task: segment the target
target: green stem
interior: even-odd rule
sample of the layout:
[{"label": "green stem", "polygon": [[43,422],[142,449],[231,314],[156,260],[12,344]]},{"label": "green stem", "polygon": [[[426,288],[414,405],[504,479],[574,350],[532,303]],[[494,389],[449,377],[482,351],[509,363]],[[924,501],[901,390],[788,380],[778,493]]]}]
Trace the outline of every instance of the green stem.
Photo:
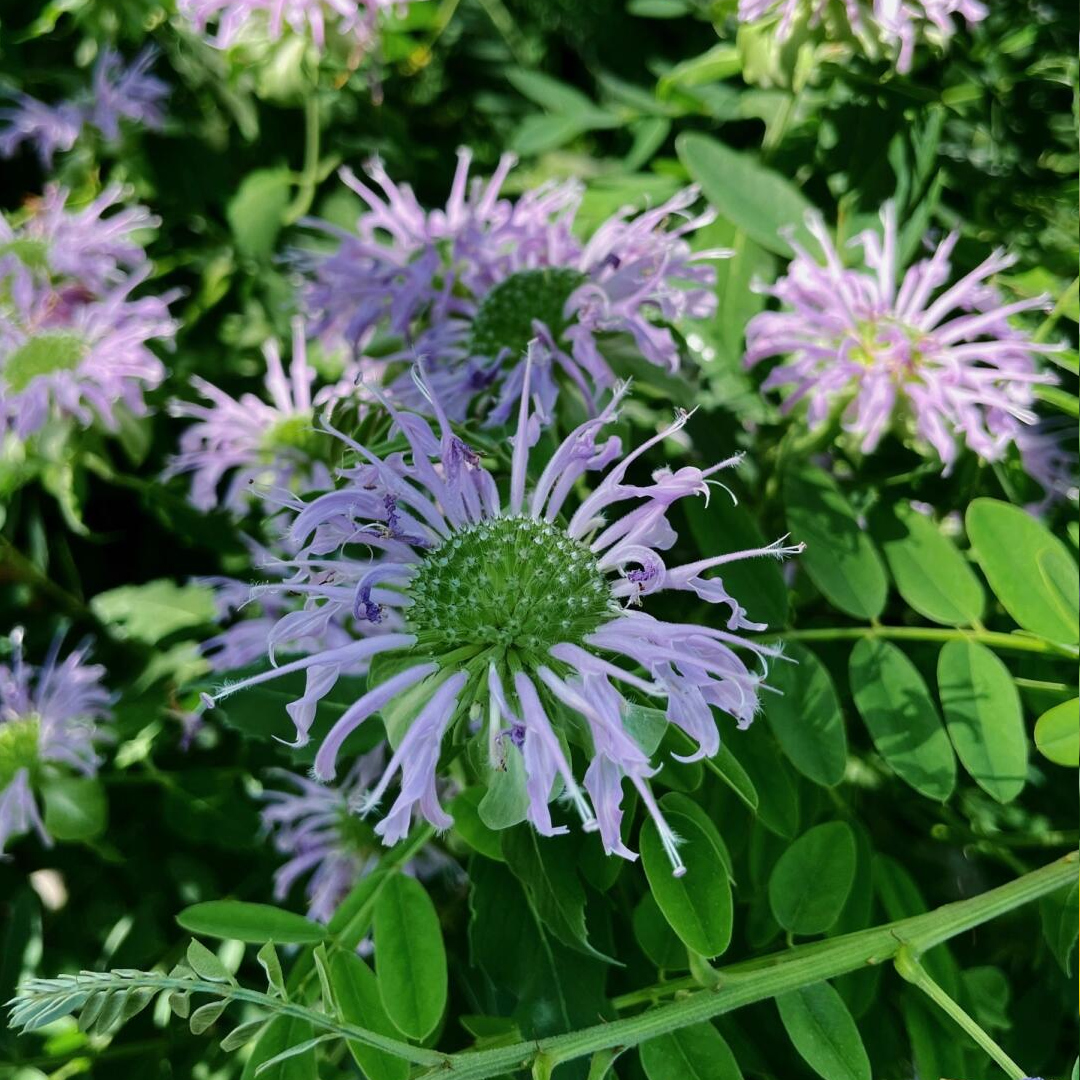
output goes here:
[{"label": "green stem", "polygon": [[1016,1064],[980,1025],[927,974],[915,955],[905,946],[899,950],[894,962],[897,971],[906,980],[922,991],[969,1035],[987,1055],[993,1059],[1012,1080],[1025,1080],[1028,1074]]},{"label": "green stem", "polygon": [[880,625],[857,627],[840,627],[791,630],[770,636],[785,640],[806,641],[850,640],[866,637],[908,641],[943,642],[958,640],[975,641],[1003,651],[1038,653],[1075,659],[1080,653],[1077,648],[1018,633],[1008,633],[979,630],[924,627],[900,627]]},{"label": "green stem", "polygon": [[7,570],[13,577],[49,599],[59,610],[78,622],[92,626],[97,633],[108,637],[107,630],[89,607],[52,580],[4,536],[0,535],[0,570]]},{"label": "green stem", "polygon": [[918,953],[1076,881],[1077,854],[1073,854],[982,895],[946,905],[931,912],[898,921],[888,925],[798,947],[740,965],[718,969],[718,985],[627,1018],[554,1037],[515,1044],[511,1046],[449,1055],[441,1065],[420,1075],[420,1080],[484,1080],[527,1067],[541,1054],[560,1063],[611,1048],[632,1046],[688,1025],[708,1021],[723,1013],[892,959],[905,945]]},{"label": "green stem", "polygon": [[320,145],[320,126],[318,97],[317,92],[313,91],[304,98],[305,147],[303,169],[297,193],[292,203],[287,210],[283,220],[286,225],[293,224],[306,214],[312,205],[318,180]]},{"label": "green stem", "polygon": [[1034,341],[1040,343],[1045,342],[1063,313],[1070,302],[1075,303],[1077,291],[1080,287],[1080,278],[1076,278],[1060,295],[1054,307],[1043,322],[1038,328],[1033,336]]}]

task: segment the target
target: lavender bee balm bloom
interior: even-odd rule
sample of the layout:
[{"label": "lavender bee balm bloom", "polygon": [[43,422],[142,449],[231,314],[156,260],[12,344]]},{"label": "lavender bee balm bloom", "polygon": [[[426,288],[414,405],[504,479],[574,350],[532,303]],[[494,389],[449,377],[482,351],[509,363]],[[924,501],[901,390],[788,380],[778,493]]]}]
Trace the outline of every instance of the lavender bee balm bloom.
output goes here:
[{"label": "lavender bee balm bloom", "polygon": [[786,411],[805,401],[810,427],[824,426],[835,409],[841,409],[843,428],[859,438],[862,452],[871,453],[891,426],[934,449],[948,474],[963,444],[986,461],[996,461],[1033,421],[1034,385],[1057,381],[1037,368],[1036,355],[1047,350],[1009,322],[1012,316],[1044,305],[1042,297],[1005,304],[988,280],[1016,260],[996,250],[975,269],[950,287],[950,257],[959,235],[949,234],[929,257],[897,276],[897,227],[895,206],[888,203],[882,211],[883,233],[867,232],[854,240],[864,251],[864,266],[846,269],[819,216],[809,216],[806,225],[822,249],[824,263],[795,243],[796,257],[776,284],[763,290],[780,302],[781,310],[761,312],[748,324],[746,363],[752,366],[772,357],[783,358],[764,381],[763,388],[791,387],[783,405]]},{"label": "lavender bee balm bloom", "polygon": [[[394,183],[376,159],[367,166],[373,187],[345,169],[341,177],[366,205],[352,232],[313,222],[339,243],[331,254],[303,253],[297,258],[312,280],[306,298],[317,332],[360,353],[377,334],[398,339],[407,347],[393,359],[426,358],[431,382],[449,416],[462,419],[477,396],[491,394],[489,421],[500,425],[511,417],[521,390],[526,346],[538,337],[554,363],[532,373],[544,421],[557,393],[556,371],[577,388],[594,412],[597,392],[614,384],[614,375],[601,347],[602,334],[630,334],[638,351],[648,362],[673,371],[679,364],[678,347],[668,326],[685,317],[706,317],[715,310],[715,271],[709,262],[729,252],[691,250],[687,237],[715,217],[712,211],[691,215],[698,189],[690,187],[658,207],[637,214],[625,207],[603,223],[587,241],[579,240],[572,227],[584,193],[577,182],[548,183],[511,201],[499,195],[515,159],[506,154],[488,182],[469,178],[470,152],[463,149],[445,209],[425,212],[408,186]],[[407,374],[394,386],[401,396],[419,406]]]},{"label": "lavender bee balm bloom", "polygon": [[25,664],[22,649],[23,632],[20,627],[11,634],[12,657],[10,663],[0,665],[0,856],[9,840],[33,829],[44,844],[52,844],[34,794],[50,779],[72,773],[93,777],[99,764],[94,745],[102,737],[98,724],[109,717],[110,695],[101,683],[105,668],[85,663],[89,646],[83,644],[60,662],[57,658],[61,639],[57,638],[41,668]]},{"label": "lavender bee balm bloom", "polygon": [[[655,821],[676,873],[684,872],[675,837],[664,821],[647,781],[656,772],[626,721],[631,702],[653,702],[688,737],[690,761],[717,753],[720,739],[714,709],[746,726],[755,715],[767,660],[778,650],[740,636],[738,630],[760,630],[712,572],[737,559],[786,556],[802,548],[776,545],[668,566],[663,555],[677,540],[666,513],[681,498],[707,495],[712,474],[737,462],[735,458],[707,468],[660,469],[642,483],[628,479],[635,461],[685,424],[685,415],[625,456],[617,437],[601,438],[603,428],[615,419],[622,389],[599,415],[572,431],[530,482],[530,450],[540,431],[531,377],[540,347],[535,342],[523,374],[509,490],[503,495],[476,453],[455,435],[429,383],[419,380],[437,420],[437,433],[420,415],[389,408],[410,450],[382,457],[350,441],[359,464],[342,472],[343,486],[308,503],[293,520],[289,540],[300,547],[291,587],[337,620],[356,616],[376,629],[391,615],[400,629],[311,654],[223,690],[219,698],[288,671],[307,671],[307,693],[290,708],[299,743],[306,742],[318,699],[330,690],[341,664],[373,657],[368,691],[344,713],[317,749],[315,775],[326,782],[336,776],[339,750],[350,733],[380,710],[394,750],[386,769],[362,800],[361,810],[373,810],[400,775],[399,793],[374,830],[388,845],[407,835],[414,812],[441,830],[453,824],[437,795],[438,763],[445,744],[476,740],[492,771],[521,776],[530,823],[545,836],[566,830],[553,822],[549,804],[558,786],[587,830],[598,830],[606,852],[634,859],[621,834],[623,780],[630,780]],[[664,622],[638,609],[650,596],[662,590],[683,590],[726,611],[722,626]],[[572,493],[588,472],[600,476],[591,493],[572,500]],[[590,762],[579,785],[571,745]]]}]

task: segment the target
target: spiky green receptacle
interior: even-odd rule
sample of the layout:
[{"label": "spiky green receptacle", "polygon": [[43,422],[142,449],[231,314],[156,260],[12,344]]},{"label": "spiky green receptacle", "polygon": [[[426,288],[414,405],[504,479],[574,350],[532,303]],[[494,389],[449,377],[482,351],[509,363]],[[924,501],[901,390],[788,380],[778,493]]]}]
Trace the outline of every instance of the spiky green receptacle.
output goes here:
[{"label": "spiky green receptacle", "polygon": [[577,270],[566,268],[549,268],[517,272],[498,284],[485,296],[473,321],[469,346],[472,355],[495,358],[504,347],[515,357],[524,354],[530,341],[536,336],[533,327],[534,320],[544,323],[557,339],[567,326],[563,312],[568,298],[587,278]]},{"label": "spiky green receptacle", "polygon": [[47,331],[31,337],[10,355],[3,368],[2,380],[9,392],[20,393],[35,379],[58,371],[75,369],[87,355],[87,345],[79,335],[63,331]]},{"label": "spiky green receptacle", "polygon": [[15,720],[0,725],[0,791],[7,787],[19,771],[25,768],[35,773],[40,763],[38,755],[39,723],[37,717]]},{"label": "spiky green receptacle", "polygon": [[318,459],[326,456],[328,439],[325,433],[316,429],[313,410],[288,416],[274,424],[266,430],[262,443],[263,451],[271,462],[281,450],[298,452],[302,457],[309,459]]},{"label": "spiky green receptacle", "polygon": [[491,652],[494,662],[514,652],[524,661],[546,662],[547,649],[560,642],[579,643],[613,613],[610,587],[588,548],[567,536],[565,531],[549,523],[521,516],[492,519],[458,532],[426,556],[408,591],[413,603],[406,613],[409,631],[418,636],[418,646],[434,656],[470,646]]}]

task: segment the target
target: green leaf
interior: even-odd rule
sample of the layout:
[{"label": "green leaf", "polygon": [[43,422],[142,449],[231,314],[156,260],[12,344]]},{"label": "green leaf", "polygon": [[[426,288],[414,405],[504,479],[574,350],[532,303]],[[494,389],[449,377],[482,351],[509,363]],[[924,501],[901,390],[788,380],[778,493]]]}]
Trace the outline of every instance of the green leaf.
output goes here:
[{"label": "green leaf", "polygon": [[642,861],[649,884],[657,903],[671,927],[687,947],[704,956],[712,957],[723,953],[730,944],[733,918],[731,888],[727,870],[711,839],[698,823],[688,818],[680,819],[681,844],[678,851],[687,869],[683,877],[675,877],[655,824],[650,817],[642,827],[639,841]]},{"label": "green leaf", "polygon": [[678,791],[666,793],[659,801],[659,805],[669,823],[677,835],[681,835],[683,828],[683,820],[673,820],[689,818],[695,823],[709,840],[724,866],[730,878],[734,881],[733,861],[726,844],[716,826],[705,809],[694,800]]},{"label": "green leaf", "polygon": [[906,782],[928,798],[943,801],[953,792],[956,775],[955,757],[933,700],[922,676],[903,652],[888,642],[867,638],[858,642],[850,657],[849,672],[852,695],[877,749],[892,769]]},{"label": "green leaf", "polygon": [[1025,784],[1027,768],[1027,740],[1019,694],[1008,668],[994,653],[980,643],[958,640],[948,642],[941,651],[938,663],[939,692],[949,736],[963,765],[978,785],[999,802],[1006,803],[1017,797]]},{"label": "green leaf", "polygon": [[929,620],[948,626],[968,626],[982,619],[985,603],[984,588],[967,560],[933,520],[905,504],[901,503],[876,507],[870,519],[871,532],[882,550],[901,596],[909,606]]},{"label": "green leaf", "polygon": [[[749,513],[740,505],[733,504],[726,492],[717,489],[707,503],[702,499],[687,500],[686,512],[692,534],[700,550],[708,556],[736,550],[760,548],[766,545],[765,537]],[[775,627],[782,627],[787,620],[788,590],[778,562],[770,557],[737,561],[723,566],[719,573],[729,594],[740,598],[746,607],[750,619]]]},{"label": "green leaf", "polygon": [[723,1038],[711,1023],[700,1023],[672,1031],[642,1043],[639,1050],[642,1067],[649,1080],[742,1080],[742,1073],[734,1056]]},{"label": "green leaf", "polygon": [[1064,544],[1031,515],[1017,507],[996,500],[980,498],[970,503],[964,520],[973,550],[995,594],[1007,611],[1022,628],[1055,642],[1074,644],[1080,640],[1078,626],[1077,565]]},{"label": "green leaf", "polygon": [[590,126],[572,115],[560,114],[539,114],[526,117],[510,137],[509,147],[516,153],[524,157],[538,155],[562,146],[589,130]]},{"label": "green leaf", "polygon": [[517,747],[507,743],[504,758],[505,768],[487,770],[487,789],[478,804],[477,811],[481,823],[496,832],[515,826],[526,819],[529,804],[523,758]]},{"label": "green leaf", "polygon": [[525,888],[537,917],[556,938],[569,947],[597,959],[610,960],[590,945],[585,918],[585,892],[576,870],[576,853],[568,837],[541,837],[531,825],[522,825],[502,833],[502,852],[507,865]]},{"label": "green leaf", "polygon": [[835,607],[854,617],[869,620],[880,615],[887,599],[888,579],[880,556],[839,487],[822,469],[806,467],[786,475],[783,487],[788,526],[794,540],[808,545],[798,561],[818,588]]},{"label": "green leaf", "polygon": [[322,941],[327,933],[324,927],[301,916],[271,905],[230,900],[200,902],[185,909],[176,916],[179,925],[190,932],[212,937],[260,944],[273,941],[279,944],[304,944]]},{"label": "green leaf", "polygon": [[[387,1014],[381,1000],[378,981],[374,973],[360,957],[350,952],[336,952],[330,960],[330,975],[336,1000],[343,1020],[382,1035],[397,1037],[397,1030]],[[409,1063],[381,1050],[356,1041],[348,1041],[348,1047],[354,1059],[369,1080],[406,1080],[410,1070]]]},{"label": "green leaf", "polygon": [[101,836],[105,831],[108,815],[108,806],[104,787],[100,781],[93,778],[71,777],[54,777],[45,780],[41,787],[45,807],[44,820],[46,830],[53,838],[63,841],[89,841]]},{"label": "green leaf", "polygon": [[784,752],[798,771],[815,783],[831,788],[843,779],[847,758],[847,744],[845,728],[836,691],[829,673],[813,652],[797,643],[792,643],[786,650],[787,657],[796,663],[776,662],[770,670],[769,685],[779,693],[765,695],[765,712],[772,730]]},{"label": "green leaf", "polygon": [[686,947],[671,928],[650,892],[646,891],[632,913],[632,926],[635,940],[647,958],[660,970],[685,970],[688,966],[688,956]]},{"label": "green leaf", "polygon": [[1074,882],[1068,887],[1054,892],[1040,901],[1040,917],[1043,935],[1052,953],[1063,971],[1067,976],[1072,974],[1072,956],[1078,940],[1078,922],[1076,913],[1080,894],[1080,883]]},{"label": "green leaf", "polygon": [[475,786],[461,791],[453,800],[449,808],[456,831],[468,845],[481,854],[489,858],[502,862],[503,858],[499,832],[492,829],[481,819],[478,807],[486,793],[484,788]]},{"label": "green leaf", "polygon": [[197,585],[180,586],[169,580],[163,579],[144,584],[123,586],[97,594],[90,602],[91,611],[119,637],[149,645],[155,645],[173,633],[186,628],[216,623],[217,615],[212,589]]},{"label": "green leaf", "polygon": [[279,957],[272,941],[268,941],[258,950],[256,957],[266,976],[268,984],[268,990],[283,999],[287,997],[283,973]]},{"label": "green leaf", "polygon": [[192,1034],[201,1035],[215,1023],[225,1009],[226,1000],[215,1000],[201,1006],[190,1014],[189,1025]]},{"label": "green leaf", "polygon": [[[274,1017],[260,1037],[245,1065],[241,1080],[254,1080],[260,1067],[290,1048],[308,1043],[313,1037],[313,1030],[309,1021],[285,1015]],[[318,1080],[318,1075],[314,1048],[310,1048],[297,1055],[280,1061],[259,1074],[262,1080]]]},{"label": "green leaf", "polygon": [[782,927],[795,934],[812,935],[825,932],[837,921],[851,891],[856,871],[856,844],[854,835],[846,823],[837,821],[817,825],[802,835],[780,856],[770,876],[768,888],[769,900],[773,914]]},{"label": "green leaf", "polygon": [[872,1080],[870,1062],[855,1023],[839,995],[828,983],[818,983],[778,997],[776,1001],[783,1025],[798,1053],[815,1072],[826,1080]]},{"label": "green leaf", "polygon": [[293,174],[287,169],[278,167],[258,170],[246,175],[226,207],[226,216],[238,250],[244,255],[253,258],[266,258],[272,253],[290,201]]},{"label": "green leaf", "polygon": [[805,227],[805,214],[813,208],[802,192],[780,174],[764,166],[752,156],[733,150],[709,136],[698,133],[684,133],[675,140],[679,158],[712,204],[751,238],[769,251],[786,256],[794,254],[790,244],[781,234],[781,230],[792,229],[797,242],[813,245],[813,241]]},{"label": "green leaf", "polygon": [[267,1022],[265,1018],[260,1018],[240,1024],[226,1035],[220,1042],[221,1049],[228,1052],[236,1050],[250,1042],[263,1028]]},{"label": "green leaf", "polygon": [[186,954],[187,963],[200,978],[217,982],[231,982],[231,976],[218,957],[204,945],[196,939],[191,939]]},{"label": "green leaf", "polygon": [[437,912],[425,889],[414,878],[398,873],[387,880],[375,901],[374,918],[375,955],[380,994],[386,1013],[401,1033],[416,1040],[424,1040],[439,1023],[446,1004],[448,988],[447,961]]},{"label": "green leaf", "polygon": [[1080,699],[1075,698],[1070,701],[1064,702],[1043,713],[1035,724],[1034,739],[1040,752],[1049,760],[1059,765],[1075,767],[1080,766]]},{"label": "green leaf", "polygon": [[594,104],[592,100],[573,86],[537,71],[515,68],[506,72],[507,80],[524,96],[554,113],[583,116],[586,120],[597,119],[603,125],[609,126],[618,122],[614,115]]}]

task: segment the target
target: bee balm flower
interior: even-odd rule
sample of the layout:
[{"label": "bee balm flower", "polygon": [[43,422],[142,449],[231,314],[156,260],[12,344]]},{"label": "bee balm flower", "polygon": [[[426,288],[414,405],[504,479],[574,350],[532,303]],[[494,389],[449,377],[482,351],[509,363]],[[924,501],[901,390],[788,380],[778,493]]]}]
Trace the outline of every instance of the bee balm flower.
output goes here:
[{"label": "bee balm flower", "polygon": [[94,747],[100,736],[98,723],[109,718],[110,695],[101,683],[105,668],[85,663],[89,646],[81,645],[62,661],[58,660],[60,641],[58,637],[40,669],[25,663],[22,650],[23,631],[17,628],[11,635],[12,662],[0,665],[0,856],[9,840],[33,829],[44,844],[52,844],[38,808],[35,793],[47,779],[72,772],[93,777],[98,763]]},{"label": "bee balm flower", "polygon": [[151,340],[171,341],[177,327],[167,311],[174,294],[133,298],[131,294],[149,275],[152,267],[132,233],[158,223],[144,208],[136,207],[105,214],[116,207],[123,190],[112,186],[81,211],[66,209],[67,191],[52,186],[24,223],[15,226],[0,216],[0,425],[25,438],[39,430],[53,415],[71,417],[84,427],[98,419],[108,428],[116,427],[115,407],[121,403],[134,413],[144,413],[143,393],[163,381],[164,367],[148,346]]},{"label": "bee balm flower", "polygon": [[806,225],[822,249],[823,263],[799,245],[786,274],[764,291],[778,300],[782,310],[761,312],[748,323],[746,362],[750,366],[772,357],[783,357],[763,383],[763,388],[792,387],[783,405],[786,411],[805,401],[811,428],[825,424],[835,408],[843,408],[843,428],[860,438],[862,451],[870,453],[893,425],[932,447],[949,473],[963,444],[987,461],[997,460],[1033,420],[1034,385],[1056,381],[1036,368],[1035,354],[1047,350],[1009,322],[1012,316],[1044,305],[1043,296],[1005,304],[987,279],[1014,264],[1014,258],[996,250],[974,270],[949,287],[950,257],[959,235],[951,233],[928,258],[897,277],[897,227],[895,206],[890,203],[882,210],[883,236],[870,231],[855,239],[864,251],[864,266],[846,269],[819,216],[809,215]]},{"label": "bee balm flower", "polygon": [[[631,700],[654,700],[695,745],[690,761],[715,754],[720,746],[714,708],[747,726],[756,713],[766,660],[778,651],[740,636],[738,630],[760,630],[712,571],[741,558],[782,557],[802,549],[775,545],[668,566],[663,555],[677,539],[666,513],[681,498],[707,495],[711,476],[737,459],[704,468],[661,469],[643,483],[630,480],[629,471],[644,453],[684,426],[686,415],[624,456],[618,437],[599,437],[616,415],[621,389],[602,412],[570,433],[530,483],[530,449],[540,433],[531,380],[541,349],[534,342],[523,375],[509,489],[504,495],[477,454],[453,433],[437,396],[421,376],[439,431],[418,415],[389,408],[409,451],[382,457],[351,441],[358,464],[341,472],[343,486],[308,503],[293,519],[289,541],[299,546],[295,578],[281,587],[302,594],[314,610],[365,620],[376,628],[391,614],[398,629],[309,655],[223,689],[217,699],[290,671],[307,671],[307,691],[289,707],[299,744],[306,742],[319,699],[330,690],[343,664],[376,657],[366,693],[347,709],[317,749],[314,776],[331,781],[344,739],[381,709],[395,749],[382,776],[365,795],[360,809],[373,810],[400,774],[399,794],[374,831],[389,845],[407,835],[414,810],[439,830],[453,823],[438,801],[437,778],[443,744],[479,739],[493,771],[506,769],[515,754],[525,781],[529,821],[544,835],[566,831],[553,823],[548,802],[558,783],[587,830],[598,829],[607,853],[635,858],[620,836],[624,779],[631,781],[658,827],[676,874],[684,871],[674,834],[665,823],[647,781],[657,771],[632,734],[626,718]],[[662,590],[683,591],[727,610],[723,626],[666,622],[638,608]],[[577,745],[590,762],[579,785],[568,746]],[[573,493],[588,472],[600,475],[591,492],[575,499]],[[762,663],[752,671],[743,655]]]},{"label": "bee balm flower", "polygon": [[830,7],[847,21],[850,30],[870,53],[875,54],[882,48],[895,58],[897,70],[903,74],[910,70],[917,41],[924,39],[940,46],[949,40],[956,30],[954,15],[960,15],[969,26],[986,18],[989,9],[979,0],[843,0],[843,5],[833,5],[832,0],[739,0],[738,17],[743,23],[755,23],[765,19],[777,19],[777,36],[782,41],[789,37],[798,21],[806,20],[813,28],[831,15]]},{"label": "bee balm flower", "polygon": [[[388,359],[425,358],[433,387],[450,418],[463,419],[476,396],[488,394],[489,421],[500,425],[510,418],[521,391],[526,346],[538,337],[556,363],[532,374],[544,420],[557,392],[556,371],[576,387],[594,412],[597,392],[614,384],[614,374],[602,351],[601,335],[627,333],[646,361],[673,371],[679,365],[679,351],[669,326],[685,316],[706,318],[715,308],[715,272],[709,261],[729,252],[691,250],[686,237],[713,219],[715,213],[689,214],[699,192],[689,187],[662,205],[635,215],[630,207],[616,212],[584,242],[572,230],[584,191],[577,182],[550,183],[524,194],[514,203],[499,194],[515,159],[505,154],[489,181],[469,180],[471,153],[463,149],[445,209],[426,213],[408,186],[394,183],[376,159],[366,167],[374,187],[344,169],[341,178],[367,205],[351,232],[320,222],[312,223],[339,242],[332,253],[302,253],[297,258],[312,280],[306,298],[318,332],[361,353],[377,334],[400,340],[404,349]],[[394,386],[401,396],[420,407],[407,374]]]}]

